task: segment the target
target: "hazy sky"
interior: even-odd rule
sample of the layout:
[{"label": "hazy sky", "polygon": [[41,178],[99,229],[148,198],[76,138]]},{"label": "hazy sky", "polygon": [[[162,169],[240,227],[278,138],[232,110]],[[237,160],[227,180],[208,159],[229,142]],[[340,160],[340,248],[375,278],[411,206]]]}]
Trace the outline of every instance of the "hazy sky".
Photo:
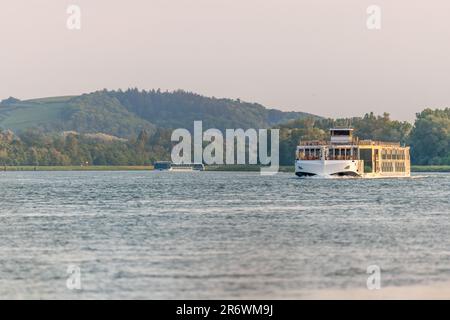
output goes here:
[{"label": "hazy sky", "polygon": [[[285,110],[305,111],[331,117],[357,115],[370,111],[380,112],[389,111],[394,118],[411,120],[416,112],[426,107],[450,107],[450,2],[446,0],[388,0],[384,1],[346,0],[131,0],[123,1],[97,0],[0,0],[0,99],[13,96],[23,99],[59,95],[78,94],[104,88],[112,89],[133,87],[189,90],[210,96],[238,98]],[[370,30],[366,27],[367,7],[373,3],[382,9],[381,30]],[[67,8],[71,3],[81,7],[81,30],[70,30],[66,28]]]}]

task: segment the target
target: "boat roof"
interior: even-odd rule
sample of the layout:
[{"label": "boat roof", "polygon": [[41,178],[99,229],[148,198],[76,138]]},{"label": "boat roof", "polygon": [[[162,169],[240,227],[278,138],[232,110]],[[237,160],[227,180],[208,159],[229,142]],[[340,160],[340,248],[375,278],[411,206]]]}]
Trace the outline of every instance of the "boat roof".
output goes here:
[{"label": "boat roof", "polygon": [[402,147],[401,143],[399,142],[378,141],[372,140],[356,140],[352,142],[344,143],[333,143],[329,141],[317,140],[306,140],[301,142],[298,147],[320,146],[341,147],[346,147],[351,146],[355,147],[372,146],[396,147]]},{"label": "boat roof", "polygon": [[330,131],[354,131],[354,129],[353,128],[343,127],[337,127],[335,128],[330,128]]}]

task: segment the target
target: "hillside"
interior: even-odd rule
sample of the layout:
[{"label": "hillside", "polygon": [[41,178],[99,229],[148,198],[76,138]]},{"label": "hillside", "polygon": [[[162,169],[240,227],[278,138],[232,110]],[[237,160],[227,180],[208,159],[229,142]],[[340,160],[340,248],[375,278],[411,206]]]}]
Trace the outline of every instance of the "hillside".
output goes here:
[{"label": "hillside", "polygon": [[273,109],[269,109],[259,104],[243,102],[236,100],[211,98],[183,91],[163,92],[158,90],[142,91],[135,89],[124,91],[108,91],[104,90],[78,96],[55,97],[22,101],[12,98],[5,99],[0,104],[0,128],[18,133],[30,128],[38,128],[44,131],[75,131],[83,133],[95,133],[99,132],[122,137],[136,135],[144,129],[153,133],[156,127],[167,128],[192,127],[194,120],[203,120],[205,128],[265,128],[291,120],[308,117],[319,118],[313,115],[301,112],[285,112]]},{"label": "hillside", "polygon": [[100,132],[125,137],[145,129],[150,131],[154,130],[154,125],[127,111],[117,100],[104,93],[99,92],[88,96],[70,97],[57,97],[0,104],[0,128],[20,132],[30,128],[37,128],[47,132],[56,131],[75,131],[85,133],[93,133]]}]

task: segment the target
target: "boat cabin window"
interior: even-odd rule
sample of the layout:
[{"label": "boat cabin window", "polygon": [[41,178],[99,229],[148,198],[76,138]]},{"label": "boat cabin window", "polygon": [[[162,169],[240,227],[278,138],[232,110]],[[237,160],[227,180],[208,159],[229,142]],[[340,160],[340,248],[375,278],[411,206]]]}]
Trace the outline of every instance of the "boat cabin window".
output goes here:
[{"label": "boat cabin window", "polygon": [[346,159],[349,159],[351,155],[351,149],[350,148],[346,148],[345,151],[345,155]]},{"label": "boat cabin window", "polygon": [[350,130],[331,130],[331,135],[334,136],[350,136],[352,135],[352,131]]},{"label": "boat cabin window", "polygon": [[307,148],[303,149],[299,149],[298,154],[299,159],[304,160],[319,160],[321,159],[321,155],[322,153],[320,148]]},{"label": "boat cabin window", "polygon": [[394,160],[401,160],[402,157],[401,156],[402,151],[398,149],[392,149],[391,154],[392,152],[391,157],[391,159]]},{"label": "boat cabin window", "polygon": [[358,158],[358,148],[338,148],[334,147],[336,148],[330,148],[328,151],[327,160],[357,160]]},{"label": "boat cabin window", "polygon": [[387,159],[390,160],[392,159],[392,150],[388,150],[387,153]]}]

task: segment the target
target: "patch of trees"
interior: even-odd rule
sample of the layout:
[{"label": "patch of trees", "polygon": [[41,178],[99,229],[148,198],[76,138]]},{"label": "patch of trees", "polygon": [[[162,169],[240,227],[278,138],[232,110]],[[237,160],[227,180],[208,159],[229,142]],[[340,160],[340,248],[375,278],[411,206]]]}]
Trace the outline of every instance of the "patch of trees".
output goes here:
[{"label": "patch of trees", "polygon": [[169,160],[171,146],[170,141],[170,131],[163,129],[157,129],[152,135],[143,129],[139,135],[128,140],[118,139],[105,139],[71,132],[67,133],[50,134],[30,129],[16,136],[10,131],[0,131],[0,165],[33,165],[37,166],[94,165],[147,165],[161,159]]},{"label": "patch of trees", "polygon": [[91,94],[85,94],[71,99],[62,115],[63,120],[60,128],[53,128],[56,130],[66,131],[73,130],[78,132],[91,133],[100,132],[127,138],[133,135],[139,134],[144,129],[152,134],[157,126],[129,111],[114,97],[105,91]]},{"label": "patch of trees", "polygon": [[7,106],[15,104],[20,102],[20,100],[19,99],[12,97],[10,97],[1,101],[0,102],[1,105],[3,105]]},{"label": "patch of trees", "polygon": [[450,165],[450,109],[448,108],[438,110],[426,109],[416,115],[416,121],[410,135],[409,140],[411,147],[411,155],[413,160],[416,164],[427,165]]}]

